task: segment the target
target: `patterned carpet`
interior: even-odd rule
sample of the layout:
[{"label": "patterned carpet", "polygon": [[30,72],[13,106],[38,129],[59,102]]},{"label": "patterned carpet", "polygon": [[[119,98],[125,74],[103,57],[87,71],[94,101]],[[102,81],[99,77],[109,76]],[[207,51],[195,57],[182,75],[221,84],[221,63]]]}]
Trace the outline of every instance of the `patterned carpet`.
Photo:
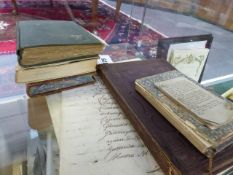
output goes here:
[{"label": "patterned carpet", "polygon": [[[93,23],[93,19],[91,13],[91,0],[73,0],[68,2],[69,6],[76,22],[77,22],[88,30],[96,34],[106,41],[109,45],[103,54],[108,54],[115,61],[136,57],[143,57],[149,59],[155,57],[158,39],[162,37],[160,34],[145,26],[141,26],[140,22],[132,19],[128,16],[121,13],[117,21],[114,20],[114,16],[115,12],[113,8],[100,1],[98,5],[98,14],[95,23],[97,25],[89,25]],[[17,0],[19,11],[19,15],[16,16],[12,14],[13,7],[10,0],[0,1],[0,78],[0,98],[18,95],[25,93],[24,85],[19,85],[14,82],[15,73],[16,55],[14,54],[16,50],[16,21],[37,19],[44,20],[48,19],[55,20],[70,20],[72,19],[64,5],[63,0],[53,0],[51,5],[50,0]],[[143,28],[143,32],[139,31]]]},{"label": "patterned carpet", "polygon": [[[98,35],[103,39],[109,44],[129,43],[136,48],[138,45],[137,40],[143,40],[143,42],[140,46],[142,51],[145,58],[150,58],[154,56],[152,53],[156,46],[156,41],[163,36],[147,27],[143,27],[143,32],[140,32],[141,24],[137,21],[132,19],[125,15],[121,13],[118,22],[114,21],[114,16],[115,12],[114,9],[104,3],[99,2],[98,7],[98,14],[96,22],[98,24],[94,27],[91,25],[93,20],[91,13],[91,0],[78,0],[74,1],[68,1],[73,15],[76,20],[87,29],[92,32]],[[19,12],[20,15],[16,17],[15,15],[10,14],[12,10],[12,5],[10,1],[6,1],[0,2],[0,13],[1,17],[0,24],[0,41],[15,40],[15,25],[16,21],[24,20],[37,19],[65,20],[71,20],[70,16],[67,9],[61,1],[51,1],[54,3],[51,5],[49,0],[42,0],[38,1],[32,0],[18,0]]]}]

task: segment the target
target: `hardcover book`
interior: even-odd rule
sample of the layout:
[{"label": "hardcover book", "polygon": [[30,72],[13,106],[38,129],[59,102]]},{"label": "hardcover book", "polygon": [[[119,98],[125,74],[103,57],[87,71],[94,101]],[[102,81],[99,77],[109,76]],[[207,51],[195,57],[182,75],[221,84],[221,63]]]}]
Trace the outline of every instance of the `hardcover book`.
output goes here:
[{"label": "hardcover book", "polygon": [[77,24],[71,21],[40,20],[33,20],[31,21],[19,21],[17,24],[17,49],[18,61],[20,65],[24,67],[28,67],[44,65],[66,61],[72,60],[79,61],[86,60],[95,57],[100,53],[101,53],[105,46],[104,42]]},{"label": "hardcover book", "polygon": [[95,81],[94,76],[93,78],[94,73],[92,73],[88,74],[80,75],[68,77],[52,80],[44,81],[35,83],[31,83],[27,84],[26,89],[28,96],[33,97],[38,96],[51,94],[56,93],[73,88],[87,84],[92,83],[96,82]]},{"label": "hardcover book", "polygon": [[32,83],[61,78],[77,75],[80,75],[95,72],[96,70],[96,66],[98,57],[94,57],[93,59],[87,60],[82,61],[72,62],[61,64],[55,64],[37,67],[29,68],[24,68],[18,65],[16,67],[16,82],[19,83]]},{"label": "hardcover book", "polygon": [[135,81],[136,89],[139,93],[153,105],[157,110],[161,112],[166,119],[176,128],[202,153],[209,157],[213,157],[216,153],[221,151],[233,143],[233,107],[232,103],[228,102],[205,89],[196,83],[190,80],[178,71],[175,70],[142,78]]},{"label": "hardcover book", "polygon": [[114,64],[109,64],[99,65],[98,68],[100,74],[104,81],[134,127],[166,175],[167,174],[182,174],[186,175],[217,174],[233,165],[233,145],[228,146],[223,150],[219,152],[211,158],[207,157],[195,148],[184,136],[163,117],[161,113],[157,110],[135,90],[135,80],[141,78],[169,71],[174,70],[172,66],[164,60],[149,60],[145,61]]}]

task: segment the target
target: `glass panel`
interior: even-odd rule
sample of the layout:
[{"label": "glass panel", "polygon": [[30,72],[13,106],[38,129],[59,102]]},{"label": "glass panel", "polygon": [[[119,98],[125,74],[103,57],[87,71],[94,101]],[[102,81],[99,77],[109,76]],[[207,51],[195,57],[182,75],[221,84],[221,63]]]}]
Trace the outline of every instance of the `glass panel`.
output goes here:
[{"label": "glass panel", "polygon": [[[62,93],[57,93],[55,97],[51,96],[37,98],[29,98],[26,93],[26,84],[15,83],[15,67],[17,66],[16,43],[16,25],[17,21],[28,20],[66,20],[75,22],[99,37],[108,44],[102,54],[102,58],[108,62],[118,62],[130,60],[161,59],[166,59],[168,57],[158,58],[158,45],[161,40],[167,38],[213,34],[213,40],[209,52],[206,64],[203,68],[203,74],[201,83],[209,89],[220,95],[224,93],[233,87],[233,1],[229,0],[220,1],[218,0],[98,0],[0,0],[0,174],[13,174],[18,171],[22,174],[34,174],[38,173],[43,174],[59,174],[59,138],[57,138],[59,131],[59,121],[52,121],[47,106],[47,100],[44,98],[50,98],[51,104],[50,109],[54,113],[61,114],[61,107],[57,107],[62,104]],[[173,54],[176,53],[174,43],[175,39],[173,39],[169,46],[173,45]],[[184,50],[191,46],[185,46],[176,50]],[[120,13],[115,9],[120,9]]]},{"label": "glass panel", "polygon": [[[233,37],[232,30],[232,21],[233,3],[232,1],[202,0],[135,0],[136,4],[141,5],[136,7],[131,17],[141,20],[144,24],[141,28],[141,36],[148,31],[146,26],[150,26],[154,31],[160,34],[162,38],[179,37],[197,35],[212,34],[214,39],[213,40],[204,72],[202,80],[203,81],[219,77],[223,77],[227,75],[232,75],[233,71],[232,67],[233,65],[231,48],[233,44],[231,37]],[[142,37],[139,40],[140,45],[142,45],[139,49],[144,48],[143,43],[149,43],[151,38],[156,46],[156,39],[150,36],[149,39]],[[153,53],[154,47],[150,46],[151,51],[148,53]],[[152,55],[145,54],[146,58],[150,58]]]}]

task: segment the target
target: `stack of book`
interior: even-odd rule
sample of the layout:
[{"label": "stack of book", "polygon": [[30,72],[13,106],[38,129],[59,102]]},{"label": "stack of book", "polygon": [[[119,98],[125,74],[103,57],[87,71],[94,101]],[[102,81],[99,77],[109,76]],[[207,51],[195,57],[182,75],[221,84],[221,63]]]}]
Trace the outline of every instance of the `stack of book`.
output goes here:
[{"label": "stack of book", "polygon": [[33,96],[52,93],[66,89],[72,88],[81,85],[92,82],[94,81],[93,74],[95,73],[98,56],[103,50],[105,46],[104,42],[77,24],[71,21],[36,20],[30,21],[20,21],[17,25],[17,46],[18,64],[16,68],[16,83],[27,83],[27,92],[29,96]]},{"label": "stack of book", "polygon": [[224,174],[230,174],[229,171],[232,171],[233,163],[233,104],[229,101],[208,91],[195,82],[176,70],[170,64],[163,60],[149,60],[145,61],[114,64],[108,64],[98,65],[99,72],[104,81],[132,124],[134,126],[165,174],[184,175]]}]

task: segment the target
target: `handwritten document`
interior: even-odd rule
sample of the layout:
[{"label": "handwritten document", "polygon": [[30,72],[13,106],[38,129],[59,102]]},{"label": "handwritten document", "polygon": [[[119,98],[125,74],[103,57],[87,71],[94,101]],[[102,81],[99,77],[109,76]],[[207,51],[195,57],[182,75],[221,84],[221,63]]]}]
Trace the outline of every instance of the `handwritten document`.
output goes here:
[{"label": "handwritten document", "polygon": [[[163,174],[159,167],[139,137],[134,129],[126,118],[124,114],[119,107],[100,80],[99,80],[94,84],[67,91],[63,91],[61,99],[62,107],[62,114],[60,119],[55,119],[56,121],[60,120],[60,124],[56,125],[62,127],[56,131],[59,131],[60,147],[60,175],[79,175],[99,175],[97,174],[106,175],[161,175]],[[53,115],[52,118],[56,118]]]},{"label": "handwritten document", "polygon": [[160,82],[156,82],[155,85],[163,92],[168,96],[184,107],[189,110],[193,113],[198,117],[207,121],[215,123],[220,125],[232,120],[233,116],[233,109],[227,102],[211,93],[208,91],[200,87],[191,81],[184,77],[180,77]]}]

